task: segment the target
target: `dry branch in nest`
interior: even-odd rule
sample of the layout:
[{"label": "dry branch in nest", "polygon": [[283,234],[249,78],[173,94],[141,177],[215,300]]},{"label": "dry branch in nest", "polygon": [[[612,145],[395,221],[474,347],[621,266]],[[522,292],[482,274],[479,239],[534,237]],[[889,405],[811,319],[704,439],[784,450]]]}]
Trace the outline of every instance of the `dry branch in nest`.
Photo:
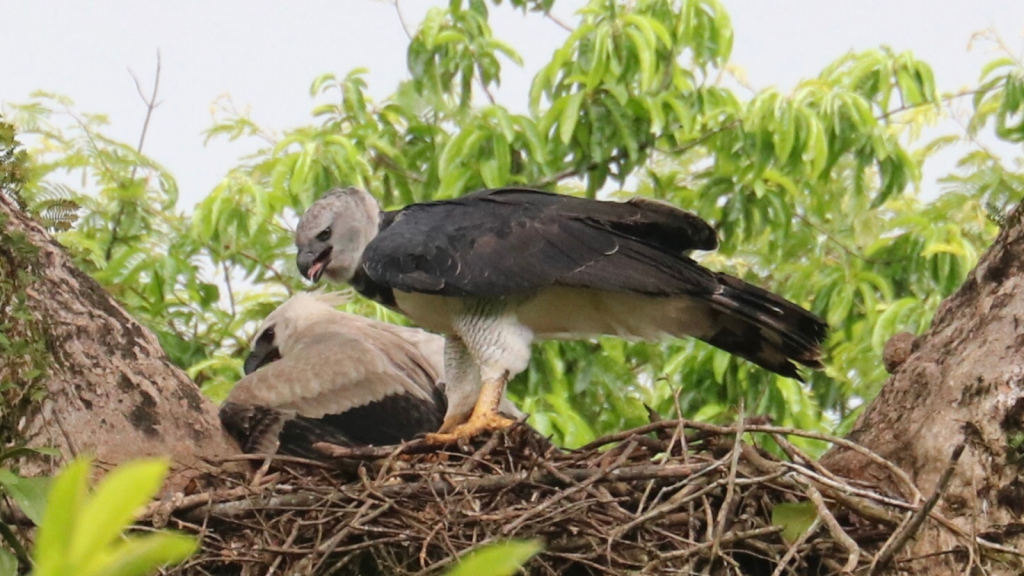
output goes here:
[{"label": "dry branch in nest", "polygon": [[[525,573],[549,575],[685,574],[878,574],[912,566],[913,560],[900,550],[925,522],[933,521],[956,534],[961,544],[949,553],[977,559],[995,545],[963,533],[932,510],[944,486],[926,500],[903,472],[887,464],[903,484],[900,494],[888,494],[833,476],[787,440],[787,435],[803,435],[849,446],[881,464],[885,460],[848,441],[748,420],[731,427],[668,419],[604,438],[572,452],[558,451],[525,425],[469,446],[436,452],[414,443],[396,447],[333,450],[341,467],[280,457],[261,479],[218,478],[219,487],[158,503],[147,514],[151,525],[168,525],[202,535],[203,551],[168,575],[359,574],[440,574],[465,552],[508,539],[541,539],[546,549],[526,566]],[[804,511],[806,522],[772,522],[774,509],[781,504]],[[787,458],[775,458],[752,443],[776,443]],[[950,461],[950,471],[960,454],[959,448]]]}]

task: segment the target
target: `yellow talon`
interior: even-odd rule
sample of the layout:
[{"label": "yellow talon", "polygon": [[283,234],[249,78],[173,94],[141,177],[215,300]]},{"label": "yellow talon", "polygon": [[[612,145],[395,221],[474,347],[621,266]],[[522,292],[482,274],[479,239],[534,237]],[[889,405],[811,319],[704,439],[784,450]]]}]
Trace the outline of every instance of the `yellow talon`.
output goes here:
[{"label": "yellow talon", "polygon": [[444,445],[457,443],[461,440],[470,440],[483,433],[506,429],[517,422],[501,415],[496,412],[484,412],[482,413],[474,413],[469,420],[456,426],[449,431],[427,434],[424,440],[428,444]]}]

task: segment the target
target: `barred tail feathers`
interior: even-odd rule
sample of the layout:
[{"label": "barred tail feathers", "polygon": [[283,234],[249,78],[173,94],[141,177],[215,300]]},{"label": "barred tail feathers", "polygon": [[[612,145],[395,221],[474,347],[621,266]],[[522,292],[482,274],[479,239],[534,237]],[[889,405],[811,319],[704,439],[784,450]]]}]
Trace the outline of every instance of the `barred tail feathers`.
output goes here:
[{"label": "barred tail feathers", "polygon": [[708,298],[714,317],[710,323],[714,328],[713,333],[700,339],[781,375],[802,380],[796,364],[816,369],[821,369],[821,345],[827,334],[827,324],[809,311],[772,293],[739,279],[723,274],[716,274],[723,290]]}]

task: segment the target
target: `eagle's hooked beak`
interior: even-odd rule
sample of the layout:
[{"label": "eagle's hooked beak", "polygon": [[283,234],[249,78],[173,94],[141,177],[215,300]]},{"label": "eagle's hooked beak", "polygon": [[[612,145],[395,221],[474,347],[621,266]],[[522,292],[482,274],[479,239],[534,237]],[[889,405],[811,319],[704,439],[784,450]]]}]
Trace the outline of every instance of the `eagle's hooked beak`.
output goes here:
[{"label": "eagle's hooked beak", "polygon": [[297,266],[300,273],[303,277],[315,283],[319,281],[323,274],[330,259],[332,251],[332,247],[328,246],[314,256],[311,251],[300,252],[297,256]]},{"label": "eagle's hooked beak", "polygon": [[269,364],[282,358],[279,349],[270,342],[263,342],[258,340],[245,361],[243,367],[244,374],[248,375],[265,365]]}]

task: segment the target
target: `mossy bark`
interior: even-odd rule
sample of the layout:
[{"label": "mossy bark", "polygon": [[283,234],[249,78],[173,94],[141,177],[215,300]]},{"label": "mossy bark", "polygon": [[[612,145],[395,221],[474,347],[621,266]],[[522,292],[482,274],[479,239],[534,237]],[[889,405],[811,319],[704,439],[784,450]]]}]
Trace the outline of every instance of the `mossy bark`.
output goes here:
[{"label": "mossy bark", "polygon": [[[132,458],[154,455],[171,455],[180,470],[207,468],[206,461],[239,452],[223,431],[214,406],[182,371],[170,363],[153,335],[130,316],[96,282],[75,267],[68,255],[40,226],[20,211],[11,198],[0,196],[0,279],[21,279],[1,285],[8,293],[6,299],[22,305],[18,326],[22,333],[35,335],[45,342],[43,371],[37,375],[39,390],[30,406],[21,406],[16,430],[4,430],[10,440],[15,435],[31,446],[54,446],[66,458],[91,453],[102,466],[111,466]],[[0,371],[26,359],[9,356],[0,358]],[[41,463],[33,470],[44,474],[52,463]]]}]

